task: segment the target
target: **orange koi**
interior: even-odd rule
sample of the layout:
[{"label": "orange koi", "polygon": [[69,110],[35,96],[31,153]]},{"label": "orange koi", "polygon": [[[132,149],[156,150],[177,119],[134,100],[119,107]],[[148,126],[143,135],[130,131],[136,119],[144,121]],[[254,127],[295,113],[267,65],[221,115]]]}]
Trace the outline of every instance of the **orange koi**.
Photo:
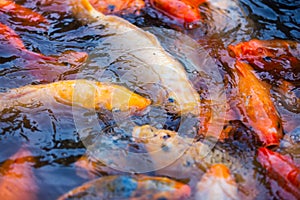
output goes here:
[{"label": "orange koi", "polygon": [[231,175],[229,169],[223,164],[215,164],[211,166],[211,167],[204,175],[200,181],[197,185],[196,199],[202,200],[208,199],[229,200],[238,199],[237,190],[238,192],[237,185],[234,179]]},{"label": "orange koi", "polygon": [[193,2],[186,0],[150,0],[150,2],[151,6],[167,16],[177,21],[189,24],[194,23],[201,20],[200,10],[198,8],[199,4],[203,3],[205,1],[191,1]]},{"label": "orange koi", "polygon": [[[300,195],[300,171],[299,167],[294,164],[293,160],[288,157],[272,151],[266,148],[259,148],[258,150],[257,159],[260,164],[266,169],[268,175],[271,179],[271,188],[274,193],[278,194],[281,198],[290,199],[299,199]],[[278,183],[279,187],[275,184],[273,183]]]},{"label": "orange koi", "polygon": [[60,200],[68,199],[73,198],[84,198],[88,199],[92,198],[103,199],[127,199],[136,200],[151,199],[155,200],[164,199],[173,199],[175,200],[188,199],[190,195],[191,191],[190,187],[188,185],[163,177],[137,176],[128,176],[122,175],[120,176],[105,176],[84,184],[74,189],[58,198]]},{"label": "orange koi", "polygon": [[237,61],[235,65],[239,79],[238,84],[238,89],[241,99],[241,105],[240,109],[244,117],[245,115],[245,122],[255,131],[263,145],[266,146],[279,145],[280,140],[283,136],[282,123],[274,104],[271,99],[269,90],[265,87],[259,79],[253,74],[251,66],[245,63]]},{"label": "orange koi", "polygon": [[230,55],[240,60],[245,60],[249,62],[252,66],[258,69],[268,71],[274,75],[283,78],[290,80],[299,80],[300,76],[300,43],[292,41],[278,40],[262,40],[254,39],[249,41],[240,43],[236,45],[229,45],[228,48]]},{"label": "orange koi", "polygon": [[70,80],[66,81],[60,81],[48,84],[38,85],[30,85],[15,89],[11,89],[9,92],[0,94],[0,110],[9,107],[13,107],[19,105],[31,105],[37,102],[47,103],[52,101],[62,103],[68,105],[72,105],[82,107],[88,109],[99,109],[103,108],[110,110],[117,109],[121,111],[141,111],[150,105],[151,101],[135,93],[134,93],[122,86],[85,80]]},{"label": "orange koi", "polygon": [[32,169],[32,162],[34,162],[34,158],[33,158],[28,150],[23,148],[20,150],[3,164],[1,167],[2,168],[2,172],[0,176],[0,199],[11,200],[17,200],[21,199],[28,200],[32,200],[37,199],[37,195],[38,189],[36,183],[34,179],[34,175]]}]

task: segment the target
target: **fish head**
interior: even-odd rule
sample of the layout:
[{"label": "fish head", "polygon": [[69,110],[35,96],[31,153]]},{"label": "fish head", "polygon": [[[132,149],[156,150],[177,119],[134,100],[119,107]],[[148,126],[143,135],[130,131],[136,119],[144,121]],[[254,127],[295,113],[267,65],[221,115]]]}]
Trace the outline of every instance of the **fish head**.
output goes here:
[{"label": "fish head", "polygon": [[199,95],[195,93],[193,88],[188,89],[187,87],[185,90],[178,92],[170,92],[168,93],[164,103],[164,108],[170,113],[174,113],[182,115],[188,114],[192,114],[196,116],[199,116],[200,108],[200,102]]},{"label": "fish head", "polygon": [[175,160],[179,158],[190,146],[194,139],[181,137],[177,132],[163,129],[157,129],[149,125],[144,125],[142,126],[138,126],[134,127],[132,134],[138,141],[144,144],[148,152],[151,156],[155,163],[158,164],[166,163],[173,159]]},{"label": "fish head", "polygon": [[196,199],[238,199],[237,196],[237,187],[236,183],[230,173],[229,169],[223,164],[214,164],[216,165],[212,165],[210,169],[205,173],[200,181],[197,185]]}]

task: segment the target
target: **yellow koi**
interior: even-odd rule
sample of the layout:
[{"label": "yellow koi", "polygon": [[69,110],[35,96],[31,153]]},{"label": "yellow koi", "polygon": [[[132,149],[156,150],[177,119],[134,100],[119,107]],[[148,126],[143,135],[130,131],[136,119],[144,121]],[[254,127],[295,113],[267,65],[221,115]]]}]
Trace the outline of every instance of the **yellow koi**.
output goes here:
[{"label": "yellow koi", "polygon": [[15,89],[12,89],[6,93],[0,94],[0,110],[18,105],[30,105],[39,102],[43,103],[51,101],[52,98],[57,102],[69,105],[77,106],[89,109],[96,109],[104,108],[110,110],[117,109],[121,111],[141,111],[150,105],[151,101],[135,93],[134,93],[122,86],[86,80],[68,80],[66,81],[62,81],[41,85],[30,85]]}]

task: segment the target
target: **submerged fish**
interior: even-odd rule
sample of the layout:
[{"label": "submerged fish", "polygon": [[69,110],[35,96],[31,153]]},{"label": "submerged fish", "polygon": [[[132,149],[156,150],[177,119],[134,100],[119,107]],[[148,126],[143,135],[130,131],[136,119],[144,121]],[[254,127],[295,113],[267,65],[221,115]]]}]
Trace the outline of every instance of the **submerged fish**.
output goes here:
[{"label": "submerged fish", "polygon": [[199,142],[199,141],[195,142],[188,138],[184,138],[173,131],[157,129],[148,125],[136,126],[131,134],[135,137],[137,142],[144,144],[146,149],[152,160],[152,164],[156,170],[156,174],[181,179],[189,179],[192,181],[198,181],[205,171],[215,164],[223,164],[233,173],[238,177],[237,184],[239,184],[239,196],[242,196],[246,199],[252,199],[257,195],[257,191],[255,187],[255,181],[252,177],[254,173],[253,159],[254,153],[246,152],[229,152],[210,141]]},{"label": "submerged fish", "polygon": [[230,173],[230,171],[225,165],[221,164],[215,164],[208,170],[197,184],[196,199],[199,200],[204,199],[202,200],[207,200],[207,199],[211,200],[215,199],[216,200],[231,200],[238,199],[238,195],[237,192],[238,190],[237,185],[234,179]]},{"label": "submerged fish", "polygon": [[141,9],[145,7],[145,2],[142,0],[106,0],[102,1],[96,0],[89,0],[89,1],[93,6],[96,9],[100,12],[105,13],[103,14],[120,13],[120,12],[123,14],[137,14]]},{"label": "submerged fish", "polygon": [[295,81],[300,79],[300,44],[294,41],[280,40],[263,40],[253,39],[246,42],[242,42],[236,45],[229,45],[228,48],[230,54],[238,59],[247,61],[254,67],[261,70],[267,71],[273,74],[274,76],[289,80]]},{"label": "submerged fish", "polygon": [[36,29],[41,28],[45,29],[44,25],[48,25],[49,23],[45,17],[38,13],[33,11],[34,10],[29,9],[17,4],[13,1],[7,0],[1,0],[0,3],[0,14],[5,14],[7,15],[9,19],[13,19],[13,22],[16,18],[17,19],[17,23],[15,24],[22,24],[24,28],[25,27],[31,26],[32,27],[36,27]]},{"label": "submerged fish", "polygon": [[200,11],[198,7],[201,3],[205,1],[196,2],[192,2],[188,0],[150,0],[150,3],[152,7],[153,7],[167,16],[174,20],[175,20],[180,23],[189,24],[195,23],[200,21],[201,19]]},{"label": "submerged fish", "polygon": [[253,74],[251,66],[246,63],[241,62],[237,61],[235,65],[238,78],[238,91],[241,97],[239,108],[241,113],[245,118],[244,122],[246,122],[254,131],[258,136],[260,140],[264,146],[271,146],[275,145],[278,146],[281,138],[283,137],[282,123],[273,101],[271,99],[270,92],[257,77]]},{"label": "submerged fish", "polygon": [[0,23],[0,50],[2,57],[6,57],[19,58],[23,60],[19,62],[22,63],[22,67],[29,69],[32,74],[43,81],[51,82],[65,72],[74,70],[83,63],[84,63],[87,58],[88,54],[84,52],[66,51],[58,56],[46,56],[42,54],[33,52],[29,50],[25,47],[23,42],[17,34],[9,27],[5,25]]},{"label": "submerged fish", "polygon": [[34,158],[33,158],[28,150],[21,148],[16,154],[11,157],[1,165],[0,182],[0,199],[11,200],[16,200],[20,199],[29,200],[33,200],[37,199],[38,188],[36,183],[32,169],[32,162],[34,162]]},{"label": "submerged fish", "polygon": [[267,172],[267,176],[268,176],[272,179],[268,180],[271,182],[271,189],[274,194],[279,195],[279,198],[290,199],[299,199],[300,195],[300,170],[298,166],[296,166],[292,159],[288,157],[272,151],[266,148],[259,148],[258,150],[257,159],[260,164],[265,168]]},{"label": "submerged fish", "polygon": [[148,199],[159,200],[164,199],[177,200],[186,199],[190,196],[191,190],[189,186],[184,184],[167,178],[161,177],[139,176],[128,176],[122,175],[120,176],[105,176],[84,184],[74,189],[58,198],[59,200],[72,199],[101,199],[105,200],[110,199],[120,199],[143,200]]},{"label": "submerged fish", "polygon": [[[126,74],[131,77],[136,77],[135,83],[141,87],[146,85],[153,84],[160,85],[162,89],[167,92],[166,97],[162,97],[164,102],[154,102],[154,104],[164,105],[171,112],[184,114],[185,113],[193,113],[197,115],[199,114],[199,105],[200,99],[198,94],[189,81],[183,66],[168,53],[162,47],[156,37],[152,34],[139,28],[120,17],[108,15],[106,16],[94,9],[88,0],[73,0],[72,5],[74,9],[74,13],[80,18],[92,22],[98,22],[103,26],[103,30],[105,34],[103,45],[97,52],[102,52],[110,55],[104,59],[109,59],[108,63],[116,62],[117,59],[122,59],[126,62],[131,62],[129,72],[135,70],[132,68],[142,67],[138,65],[144,65],[145,67],[140,69],[141,74]],[[102,48],[107,48],[104,52]],[[154,91],[145,91],[150,93]]]},{"label": "submerged fish", "polygon": [[99,109],[103,108],[109,110],[117,109],[121,111],[141,111],[147,107],[151,102],[151,101],[139,95],[134,93],[122,86],[86,80],[70,80],[66,81],[62,81],[41,85],[31,85],[9,90],[7,93],[0,93],[0,110],[17,106],[24,106],[42,103],[43,104],[47,104],[53,101],[68,105],[79,106],[88,109]]}]

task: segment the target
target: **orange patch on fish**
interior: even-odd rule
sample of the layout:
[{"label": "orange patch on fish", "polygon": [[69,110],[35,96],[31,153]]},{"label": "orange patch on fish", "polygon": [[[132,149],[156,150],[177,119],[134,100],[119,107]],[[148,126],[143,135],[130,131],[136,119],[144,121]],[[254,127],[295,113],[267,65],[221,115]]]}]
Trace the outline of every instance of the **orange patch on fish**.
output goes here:
[{"label": "orange patch on fish", "polygon": [[38,190],[32,169],[32,162],[34,162],[34,158],[33,158],[28,150],[22,148],[14,155],[6,161],[4,163],[1,167],[0,182],[0,199],[7,200],[20,200],[18,199],[27,200],[32,200],[37,199],[37,194]]},{"label": "orange patch on fish", "polygon": [[273,76],[281,78],[288,80],[296,81],[300,79],[300,44],[294,41],[282,40],[263,40],[253,39],[246,42],[242,42],[236,45],[229,45],[228,48],[229,53],[232,57],[236,57],[237,59],[247,61],[251,65],[257,69],[270,72]]},{"label": "orange patch on fish", "polygon": [[23,20],[25,22],[30,23],[34,23],[38,25],[40,23],[48,24],[48,22],[45,17],[44,17],[38,13],[33,11],[34,10],[29,9],[17,4],[14,1],[2,0],[0,2],[0,13],[5,13],[11,16],[15,17],[19,20]]},{"label": "orange patch on fish", "polygon": [[182,21],[185,23],[193,23],[201,20],[200,10],[198,8],[199,4],[197,5],[193,4],[196,2],[191,2],[187,0],[150,0],[150,4],[156,9],[172,19],[179,20],[177,21]]},{"label": "orange patch on fish", "polygon": [[282,123],[279,115],[273,102],[268,88],[266,88],[263,84],[254,74],[251,67],[246,63],[241,62],[237,61],[235,66],[237,71],[238,79],[238,88],[241,100],[240,104],[241,104],[240,110],[245,118],[244,120],[256,133],[264,146],[271,146],[275,145],[278,146],[280,140],[283,136]]},{"label": "orange patch on fish", "polygon": [[225,200],[234,199],[238,199],[237,196],[237,185],[234,179],[231,175],[229,169],[223,164],[214,164],[216,165],[212,165],[210,169],[203,175],[202,179],[198,182],[197,187],[196,195],[196,199],[202,200],[209,199],[221,199]]},{"label": "orange patch on fish", "polygon": [[1,23],[0,24],[0,40],[1,42],[5,42],[5,46],[4,44],[3,47],[6,47],[6,45],[10,45],[17,49],[24,50],[26,49],[24,45],[24,44],[20,38],[15,32],[15,31],[10,28],[7,26]]}]

